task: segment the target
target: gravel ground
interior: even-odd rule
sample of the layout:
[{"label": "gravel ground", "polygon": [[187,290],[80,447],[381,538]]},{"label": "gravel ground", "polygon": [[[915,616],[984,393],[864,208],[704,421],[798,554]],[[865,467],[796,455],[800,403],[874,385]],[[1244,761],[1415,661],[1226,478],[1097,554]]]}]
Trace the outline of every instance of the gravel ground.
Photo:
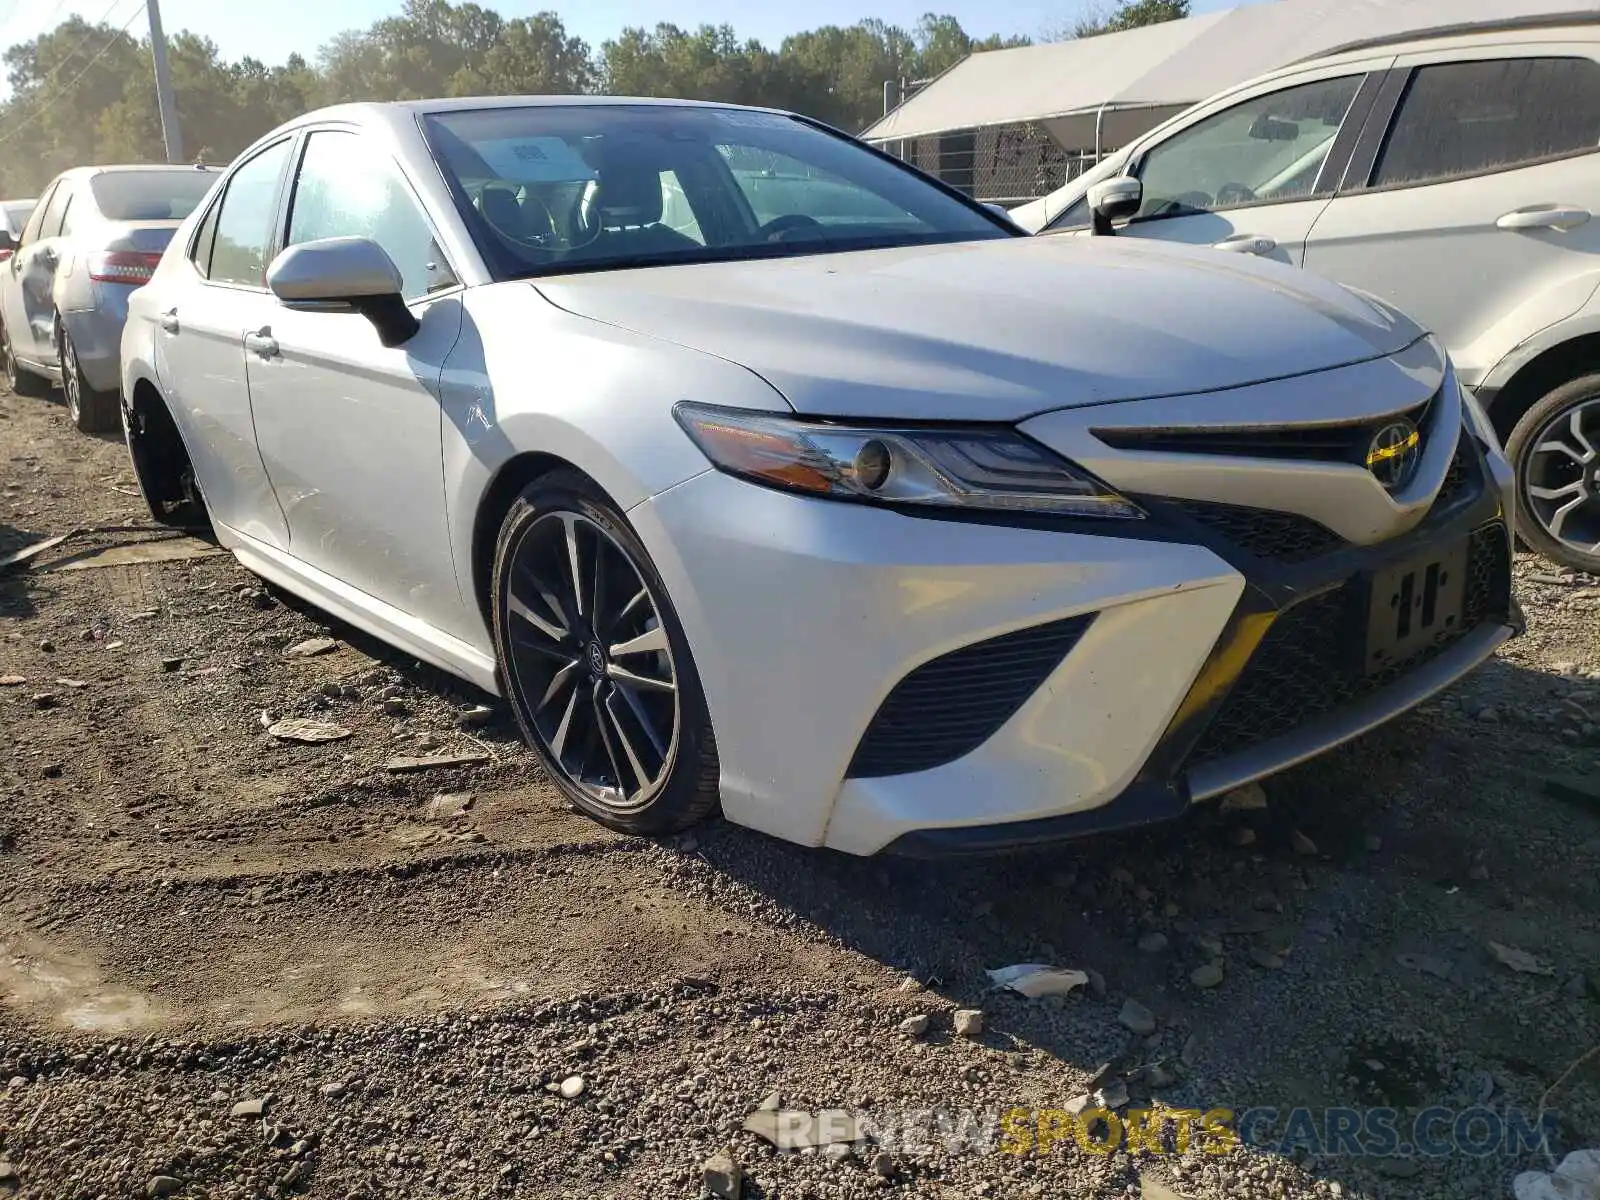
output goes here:
[{"label": "gravel ground", "polygon": [[[1451,694],[1375,736],[1265,785],[1266,808],[1199,812],[1173,826],[993,863],[934,865],[807,852],[719,823],[670,842],[616,837],[567,811],[487,698],[265,588],[226,557],[61,569],[91,551],[149,539],[111,532],[76,537],[0,583],[0,678],[0,741],[0,1197],[695,1197],[722,1178],[705,1164],[726,1148],[750,1197],[1505,1197],[1515,1171],[1545,1164],[1541,1153],[1353,1154],[1308,1144],[1179,1153],[1172,1125],[1162,1151],[1089,1153],[1069,1134],[1044,1150],[1001,1113],[1077,1107],[1089,1091],[1125,1112],[1276,1107],[1280,1135],[1293,1108],[1394,1108],[1402,1133],[1419,1108],[1550,1114],[1558,1150],[1600,1144],[1600,1064],[1575,1062],[1600,1040],[1600,798],[1600,649],[1593,632],[1600,586],[1528,558],[1516,568],[1531,632]],[[0,395],[0,555],[45,535],[144,520],[121,445],[75,434],[54,404]],[[879,1140],[782,1152],[741,1126],[759,1105],[860,1111]],[[1034,1000],[990,989],[985,969],[1029,961],[1084,969],[1091,979],[1069,996]],[[318,745],[286,744],[266,733],[263,716],[337,722],[350,737]],[[481,762],[401,774],[385,769],[396,755],[475,754]],[[982,1032],[956,1033],[956,1011],[982,1010]],[[1531,954],[1518,971],[1495,957],[1490,942]],[[325,653],[285,655],[312,637],[334,640]]]}]

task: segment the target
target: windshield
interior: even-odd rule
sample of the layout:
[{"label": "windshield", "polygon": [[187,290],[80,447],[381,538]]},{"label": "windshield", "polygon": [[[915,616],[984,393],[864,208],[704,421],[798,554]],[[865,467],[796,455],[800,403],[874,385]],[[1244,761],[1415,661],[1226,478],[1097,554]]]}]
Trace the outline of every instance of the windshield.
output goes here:
[{"label": "windshield", "polygon": [[713,261],[1015,236],[982,211],[857,144],[788,116],[743,110],[660,105],[516,106],[431,115],[426,132],[485,258],[498,278],[682,262]]},{"label": "windshield", "polygon": [[112,171],[92,176],[91,187],[97,208],[106,218],[114,220],[165,220],[186,218],[205,196],[216,177],[215,172],[195,169],[179,171]]}]

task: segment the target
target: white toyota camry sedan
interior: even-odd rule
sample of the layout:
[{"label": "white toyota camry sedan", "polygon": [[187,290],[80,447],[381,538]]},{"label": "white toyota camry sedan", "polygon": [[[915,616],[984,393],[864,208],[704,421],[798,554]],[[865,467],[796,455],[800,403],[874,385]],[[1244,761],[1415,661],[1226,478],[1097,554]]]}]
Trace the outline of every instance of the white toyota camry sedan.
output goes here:
[{"label": "white toyota camry sedan", "polygon": [[124,423],[142,490],[159,520],[210,527],[249,569],[413,655],[504,696],[555,784],[600,822],[643,833],[677,830],[712,812],[796,842],[859,854],[1000,850],[1160,818],[1302,760],[1390,719],[1473,668],[1519,627],[1509,568],[1510,477],[1493,434],[1433,338],[1382,303],[1286,267],[1129,239],[1028,239],[985,208],[847,137],[788,113],[662,101],[501,98],[340,107],[305,116],[261,139],[229,168],[132,301],[123,346]]}]

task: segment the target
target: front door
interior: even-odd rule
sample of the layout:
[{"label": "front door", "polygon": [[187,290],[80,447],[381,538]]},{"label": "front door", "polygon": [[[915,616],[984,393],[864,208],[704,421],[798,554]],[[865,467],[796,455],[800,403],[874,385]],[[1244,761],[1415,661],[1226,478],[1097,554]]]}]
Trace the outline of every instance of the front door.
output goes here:
[{"label": "front door", "polygon": [[7,273],[3,288],[4,320],[13,350],[21,360],[39,364],[54,362],[54,311],[52,294],[59,253],[56,243],[65,210],[72,197],[72,183],[66,178],[55,183],[32,214],[23,235],[22,244],[0,269]]},{"label": "front door", "polygon": [[471,633],[452,558],[443,480],[439,378],[462,327],[462,309],[456,296],[435,297],[455,281],[411,192],[392,160],[352,131],[323,128],[307,135],[292,194],[285,245],[338,236],[369,236],[386,250],[402,273],[404,293],[421,327],[403,346],[385,349],[371,323],[354,312],[302,311],[279,305],[246,334],[246,368],[260,451],[289,526],[289,550],[296,558],[401,611],[459,636]]},{"label": "front door", "polygon": [[1346,73],[1281,85],[1202,116],[1139,153],[1134,170],[1144,186],[1140,210],[1119,235],[1197,244],[1301,266],[1307,236],[1332,195],[1334,174],[1343,155],[1342,131],[1350,124],[1346,139],[1353,137],[1376,83],[1367,84],[1366,72]]},{"label": "front door", "polygon": [[1545,305],[1540,320],[1551,324],[1581,307],[1593,291],[1594,265],[1600,252],[1600,65],[1567,47],[1516,46],[1516,57],[1444,62],[1400,58],[1395,70],[1410,72],[1401,101],[1369,174],[1333,200],[1312,231],[1305,267],[1381,296],[1440,336],[1468,376],[1494,365],[1474,359],[1473,344],[1502,318],[1532,301]]}]

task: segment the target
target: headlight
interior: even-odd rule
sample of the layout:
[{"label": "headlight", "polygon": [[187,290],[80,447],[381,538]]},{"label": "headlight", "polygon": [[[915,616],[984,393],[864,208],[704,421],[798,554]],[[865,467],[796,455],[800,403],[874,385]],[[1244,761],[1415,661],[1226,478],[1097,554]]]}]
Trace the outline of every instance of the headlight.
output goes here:
[{"label": "headlight", "polygon": [[840,425],[681,402],[675,409],[676,418],[707,457],[725,472],[773,487],[831,498],[947,508],[1128,519],[1144,516],[1134,504],[1014,430],[979,427],[910,428]]}]

